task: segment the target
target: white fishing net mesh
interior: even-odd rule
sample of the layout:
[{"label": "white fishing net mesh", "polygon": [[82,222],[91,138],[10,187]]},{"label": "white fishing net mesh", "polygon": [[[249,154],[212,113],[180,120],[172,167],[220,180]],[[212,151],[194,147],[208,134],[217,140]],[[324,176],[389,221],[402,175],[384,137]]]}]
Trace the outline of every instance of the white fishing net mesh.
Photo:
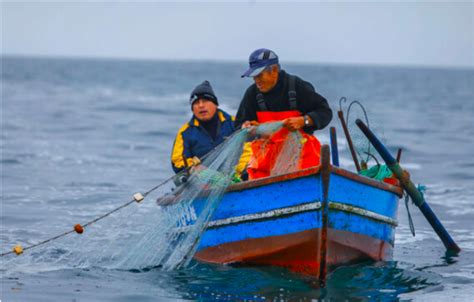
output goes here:
[{"label": "white fishing net mesh", "polygon": [[[151,267],[160,267],[166,271],[184,267],[189,264],[198,246],[201,236],[224,194],[235,178],[236,166],[241,156],[243,147],[248,140],[257,138],[265,142],[283,126],[281,122],[262,124],[256,127],[239,130],[206,156],[200,165],[194,168],[185,183],[171,191],[172,180],[157,193],[159,206],[149,201],[131,205],[88,227],[83,235],[73,234],[37,248],[27,251],[19,257],[12,255],[2,258],[3,271],[40,271],[76,267],[101,267],[117,269],[145,269]],[[270,175],[276,175],[296,171],[304,140],[299,132],[289,132]],[[193,206],[198,199],[204,200],[202,208],[197,209]],[[33,241],[26,244],[34,244]]]}]

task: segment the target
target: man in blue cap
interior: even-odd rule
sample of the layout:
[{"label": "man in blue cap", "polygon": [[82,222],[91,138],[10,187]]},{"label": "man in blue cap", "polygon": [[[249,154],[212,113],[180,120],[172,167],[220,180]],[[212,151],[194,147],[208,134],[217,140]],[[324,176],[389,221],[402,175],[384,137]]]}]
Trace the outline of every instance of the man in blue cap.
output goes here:
[{"label": "man in blue cap", "polygon": [[171,159],[173,170],[177,173],[188,167],[195,165],[202,157],[224,141],[225,138],[231,135],[234,131],[233,117],[218,108],[218,100],[209,82],[205,81],[195,88],[192,92],[189,100],[193,114],[191,120],[187,122],[179,129],[174,142]]},{"label": "man in blue cap", "polygon": [[241,77],[253,77],[254,83],[246,91],[238,110],[235,123],[236,128],[244,127],[272,121],[283,121],[284,128],[271,137],[272,144],[266,144],[266,148],[272,148],[264,152],[265,156],[258,157],[257,152],[262,149],[256,140],[252,144],[252,150],[254,155],[249,164],[248,171],[250,179],[269,176],[285,138],[290,131],[299,131],[306,139],[300,155],[299,168],[303,169],[313,166],[319,165],[320,142],[312,135],[315,130],[321,130],[329,124],[332,118],[332,112],[326,99],[317,93],[312,85],[298,77],[287,73],[280,68],[279,58],[272,50],[261,48],[252,52],[249,58],[249,68]]}]

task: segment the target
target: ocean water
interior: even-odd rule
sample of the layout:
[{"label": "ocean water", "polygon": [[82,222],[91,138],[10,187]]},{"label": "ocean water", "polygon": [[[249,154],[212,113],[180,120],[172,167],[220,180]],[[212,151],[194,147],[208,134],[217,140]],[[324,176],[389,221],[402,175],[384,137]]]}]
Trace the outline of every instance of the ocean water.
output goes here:
[{"label": "ocean water", "polygon": [[[278,268],[216,266],[193,262],[186,268],[171,271],[158,267],[122,268],[115,260],[135,255],[134,237],[139,232],[154,225],[149,213],[157,213],[153,200],[147,200],[90,228],[82,235],[73,234],[53,243],[27,251],[21,256],[10,255],[1,258],[1,301],[186,301],[190,300],[269,301],[353,300],[358,301],[473,301],[474,293],[474,128],[474,69],[452,69],[282,64],[285,69],[310,81],[328,100],[335,113],[339,106],[339,97],[363,102],[373,130],[383,139],[391,150],[403,149],[401,164],[410,171],[413,181],[426,185],[426,199],[462,249],[459,255],[448,254],[417,208],[410,206],[417,236],[411,236],[405,206],[401,199],[393,261],[361,264],[339,268],[329,276],[326,289],[317,288],[312,280]],[[188,97],[195,85],[206,79],[212,83],[223,109],[235,115],[241,97],[250,81],[239,77],[246,63],[153,61],[10,57],[2,57],[1,138],[1,252],[9,251],[17,242],[27,246],[70,229],[72,225],[90,220],[128,201],[133,193],[146,191],[172,175],[169,157],[175,133],[191,115]],[[331,124],[337,127],[342,167],[354,170],[336,115]],[[362,112],[354,107],[350,115],[351,132],[358,132],[352,120]],[[328,142],[328,128],[315,134],[324,142]],[[364,141],[356,138],[356,143],[363,149]],[[150,254],[156,247],[148,245]]]}]

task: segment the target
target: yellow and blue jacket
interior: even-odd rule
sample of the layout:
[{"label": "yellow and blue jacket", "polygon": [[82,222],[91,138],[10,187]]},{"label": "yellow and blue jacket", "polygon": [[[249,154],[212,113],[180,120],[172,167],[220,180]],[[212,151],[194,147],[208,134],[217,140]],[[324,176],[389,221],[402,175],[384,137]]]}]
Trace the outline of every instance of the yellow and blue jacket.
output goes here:
[{"label": "yellow and blue jacket", "polygon": [[192,158],[195,157],[201,158],[206,154],[212,150],[234,132],[234,118],[222,110],[218,109],[217,113],[219,122],[216,137],[215,139],[201,126],[199,121],[193,116],[190,121],[184,124],[179,130],[175,139],[171,156],[171,161],[173,170],[178,173],[185,168],[193,164]]}]

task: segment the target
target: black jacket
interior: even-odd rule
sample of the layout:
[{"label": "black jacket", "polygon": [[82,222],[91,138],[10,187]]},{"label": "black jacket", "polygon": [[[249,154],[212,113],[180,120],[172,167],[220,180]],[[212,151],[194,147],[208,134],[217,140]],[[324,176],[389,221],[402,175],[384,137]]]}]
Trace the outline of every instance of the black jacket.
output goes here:
[{"label": "black jacket", "polygon": [[[327,100],[316,92],[313,86],[309,83],[296,76],[295,87],[296,92],[297,108],[302,114],[310,116],[315,124],[310,127],[304,127],[304,131],[311,134],[316,130],[322,129],[328,125],[332,118],[332,111],[329,106]],[[288,75],[284,70],[280,70],[279,76],[277,84],[268,92],[263,94],[268,111],[286,111],[291,110],[288,98],[289,83],[288,79]],[[254,83],[246,91],[238,110],[235,122],[236,129],[240,128],[245,121],[257,120],[257,116],[256,112],[260,110],[258,106],[256,96],[259,91]]]}]

